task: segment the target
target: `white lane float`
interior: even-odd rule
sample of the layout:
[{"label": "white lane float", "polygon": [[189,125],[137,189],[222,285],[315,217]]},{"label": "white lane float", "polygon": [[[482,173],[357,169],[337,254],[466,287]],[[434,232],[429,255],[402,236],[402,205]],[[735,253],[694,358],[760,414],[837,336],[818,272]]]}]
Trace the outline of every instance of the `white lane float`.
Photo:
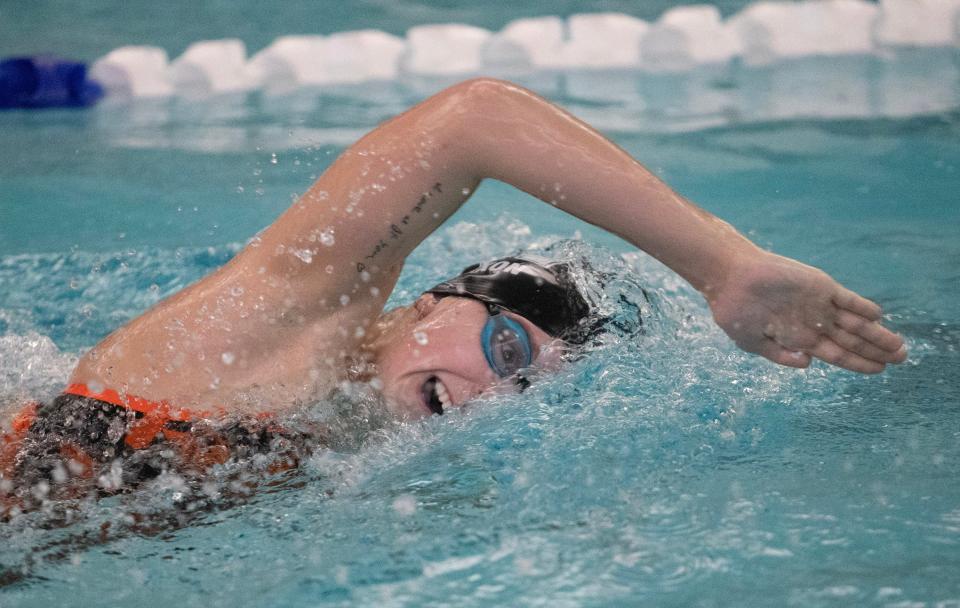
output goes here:
[{"label": "white lane float", "polygon": [[483,69],[481,51],[492,35],[490,31],[477,27],[459,24],[439,24],[419,26],[409,29],[406,36],[406,49],[401,58],[400,64],[403,72],[420,75],[447,75],[477,73]]},{"label": "white lane float", "polygon": [[730,19],[728,23],[741,42],[743,59],[747,64],[758,65],[769,64],[781,60],[824,55],[869,54],[873,52],[873,25],[876,19],[877,6],[863,0],[812,0],[805,2],[757,2]]},{"label": "white lane float", "polygon": [[740,40],[732,29],[723,22],[719,10],[711,5],[678,6],[665,12],[643,38],[641,44],[641,52],[644,68],[653,71],[686,71],[699,65],[726,63],[741,52]]},{"label": "white lane float", "polygon": [[[614,69],[640,69],[650,72],[686,72],[705,65],[720,66],[739,56],[749,67],[818,56],[875,55],[889,61],[891,48],[960,46],[960,0],[880,0],[879,4],[863,0],[803,0],[795,2],[759,0],[724,21],[716,7],[704,3],[668,9],[654,24],[620,13],[575,14],[565,20],[555,16],[513,20],[497,32],[462,24],[421,25],[411,28],[403,38],[373,29],[321,35],[281,36],[248,59],[241,40],[198,41],[170,64],[163,48],[132,46],[118,48],[95,62],[89,73],[113,97],[164,97],[175,93],[187,96],[220,94],[262,88],[269,92],[289,93],[298,89],[400,79],[405,75],[450,78],[482,74],[525,73],[555,80],[565,71],[575,78],[594,70],[601,79],[579,78],[574,87],[588,99],[599,93],[587,90],[603,80],[603,71]],[[614,98],[624,98],[628,90],[613,93]]]},{"label": "white lane float", "polygon": [[103,86],[108,95],[118,97],[163,97],[172,95],[174,91],[170,78],[167,52],[159,47],[143,46],[126,46],[115,49],[97,61],[90,67],[89,76]]},{"label": "white lane float", "polygon": [[177,92],[187,96],[201,96],[247,91],[255,84],[247,77],[246,66],[246,51],[244,43],[238,39],[223,39],[197,42],[188,47],[181,56],[171,63],[170,68],[171,81]]},{"label": "white lane float", "polygon": [[881,0],[878,17],[874,27],[876,45],[881,47],[900,46],[921,47],[960,45],[960,37],[956,37],[956,28],[960,21],[960,0]]},{"label": "white lane float", "polygon": [[570,16],[567,20],[568,39],[563,46],[561,60],[567,68],[634,68],[639,66],[641,61],[640,42],[651,26],[646,21],[628,15],[617,13],[599,13],[597,14],[578,14]]}]

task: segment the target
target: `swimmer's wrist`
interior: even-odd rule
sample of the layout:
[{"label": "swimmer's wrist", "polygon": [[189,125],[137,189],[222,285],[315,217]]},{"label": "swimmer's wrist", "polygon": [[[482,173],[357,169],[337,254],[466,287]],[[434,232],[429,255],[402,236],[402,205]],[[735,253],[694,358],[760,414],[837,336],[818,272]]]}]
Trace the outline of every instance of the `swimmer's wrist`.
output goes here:
[{"label": "swimmer's wrist", "polygon": [[754,244],[730,225],[713,217],[715,221],[714,229],[708,234],[699,234],[695,243],[688,244],[680,260],[673,264],[670,260],[662,260],[710,301],[737,275],[741,273],[743,269],[768,253]]}]

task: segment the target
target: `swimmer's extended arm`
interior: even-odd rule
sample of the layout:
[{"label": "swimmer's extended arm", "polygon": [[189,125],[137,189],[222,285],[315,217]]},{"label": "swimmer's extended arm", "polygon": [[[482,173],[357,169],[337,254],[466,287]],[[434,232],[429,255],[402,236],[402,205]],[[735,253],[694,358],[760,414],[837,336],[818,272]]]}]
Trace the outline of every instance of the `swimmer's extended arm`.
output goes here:
[{"label": "swimmer's extended arm", "polygon": [[881,307],[838,284],[824,272],[758,248],[729,225],[683,198],[613,143],[566,112],[520,87],[495,81],[475,82],[474,106],[464,129],[475,175],[503,180],[584,220],[616,234],[664,262],[704,294],[720,327],[742,348],[787,366],[806,367],[812,356],[850,370],[869,373],[882,371],[886,363],[901,362],[907,357],[902,338],[880,325]]},{"label": "swimmer's extended arm", "polygon": [[878,324],[880,308],[844,288],[818,270],[760,250],[725,223],[682,198],[622,150],[587,125],[529,91],[502,81],[478,78],[447,89],[378,127],[343,153],[298,201],[223,268],[176,294],[109,336],[81,360],[70,381],[93,383],[144,397],[170,399],[182,405],[230,403],[252,386],[262,390],[256,398],[289,403],[310,393],[309,382],[335,375],[344,357],[358,346],[384,306],[408,254],[461,205],[484,177],[500,179],[622,237],[665,263],[705,294],[718,323],[741,347],[785,365],[806,366],[811,356],[857,371],[874,372],[905,357],[901,339]]},{"label": "swimmer's extended arm", "polygon": [[[804,367],[812,356],[854,371],[879,372],[886,363],[904,360],[903,340],[879,324],[880,307],[839,285],[821,271],[759,249],[728,224],[684,199],[608,139],[561,109],[521,87],[491,79],[476,79],[451,87],[377,129],[352,147],[304,197],[307,208],[333,204],[333,208],[317,212],[290,210],[301,236],[298,246],[319,249],[302,238],[328,222],[346,242],[336,249],[337,271],[345,292],[365,297],[365,284],[356,280],[370,275],[383,296],[391,288],[406,255],[464,202],[480,180],[490,177],[509,183],[584,220],[616,234],[666,263],[705,295],[720,326],[743,348],[782,364]],[[353,272],[343,267],[345,259],[355,264]],[[269,230],[284,233],[281,224]]]}]

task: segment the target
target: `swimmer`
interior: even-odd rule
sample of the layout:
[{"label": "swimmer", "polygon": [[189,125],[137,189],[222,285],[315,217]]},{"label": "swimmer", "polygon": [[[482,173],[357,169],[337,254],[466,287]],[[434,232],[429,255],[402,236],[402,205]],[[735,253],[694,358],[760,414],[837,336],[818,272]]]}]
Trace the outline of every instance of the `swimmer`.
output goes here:
[{"label": "swimmer", "polygon": [[[902,339],[881,324],[880,306],[841,286],[822,271],[760,249],[726,223],[683,198],[596,130],[528,90],[507,82],[482,78],[454,85],[384,123],[348,148],[296,202],[227,264],[114,331],[81,358],[62,395],[51,404],[22,412],[12,434],[29,443],[32,437],[55,437],[66,445],[72,462],[104,463],[148,446],[181,444],[212,418],[240,413],[262,419],[323,398],[344,381],[361,376],[381,392],[389,409],[400,418],[415,419],[451,410],[490,390],[522,390],[532,371],[556,367],[567,344],[584,340],[589,333],[589,308],[560,263],[529,258],[506,258],[470,266],[460,275],[429,289],[411,305],[383,312],[407,256],[465,202],[484,178],[501,180],[625,240],[663,262],[704,295],[716,322],[740,348],[782,365],[804,368],[815,358],[852,371],[875,374],[907,357]],[[255,447],[295,433],[288,428],[271,434],[247,424],[188,448],[202,464],[226,459],[225,445]],[[17,442],[9,438],[6,477],[13,474]]]}]

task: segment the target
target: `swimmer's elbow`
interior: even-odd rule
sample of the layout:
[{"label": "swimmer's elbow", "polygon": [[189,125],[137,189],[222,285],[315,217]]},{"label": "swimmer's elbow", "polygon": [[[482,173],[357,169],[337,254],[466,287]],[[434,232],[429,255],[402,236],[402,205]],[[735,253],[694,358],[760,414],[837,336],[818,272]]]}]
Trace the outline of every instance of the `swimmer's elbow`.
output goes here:
[{"label": "swimmer's elbow", "polygon": [[476,117],[488,116],[490,112],[502,108],[521,92],[525,91],[522,87],[511,82],[490,77],[477,77],[461,82],[450,89],[458,97],[458,101],[462,108],[467,110],[471,116]]}]

